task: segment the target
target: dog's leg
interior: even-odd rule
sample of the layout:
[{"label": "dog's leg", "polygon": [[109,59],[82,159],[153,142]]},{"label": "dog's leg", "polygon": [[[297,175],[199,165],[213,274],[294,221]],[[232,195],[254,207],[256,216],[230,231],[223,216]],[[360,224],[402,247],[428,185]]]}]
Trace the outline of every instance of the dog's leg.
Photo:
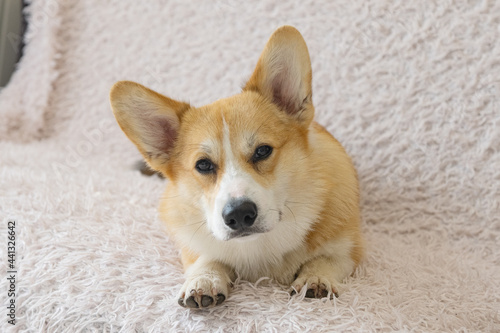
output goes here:
[{"label": "dog's leg", "polygon": [[209,307],[221,304],[227,298],[230,286],[234,277],[234,273],[230,267],[219,262],[207,260],[200,256],[186,271],[186,280],[182,287],[178,296],[178,302],[182,307],[197,308],[202,308]]},{"label": "dog's leg", "polygon": [[350,258],[330,256],[320,256],[314,258],[302,265],[299,271],[296,279],[292,284],[291,289],[291,293],[300,292],[303,287],[307,285],[307,290],[305,296],[309,298],[320,298],[334,295],[338,298],[338,286],[342,280],[350,274],[351,274],[354,268],[354,263]]}]

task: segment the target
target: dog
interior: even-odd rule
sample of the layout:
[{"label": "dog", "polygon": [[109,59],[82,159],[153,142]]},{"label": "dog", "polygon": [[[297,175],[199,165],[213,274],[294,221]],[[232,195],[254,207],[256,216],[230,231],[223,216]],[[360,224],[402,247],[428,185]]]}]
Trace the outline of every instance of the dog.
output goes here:
[{"label": "dog", "polygon": [[337,140],[314,120],[314,107],[312,101],[312,71],[308,49],[301,33],[292,26],[282,26],[274,32],[267,43],[250,78],[240,93],[201,107],[168,98],[137,83],[126,81],[117,82],[111,89],[110,98],[112,108],[119,126],[138,149],[149,165],[169,180],[166,191],[160,203],[160,215],[180,251],[185,273],[185,281],[178,294],[178,304],[190,308],[204,308],[216,306],[224,302],[236,276],[252,282],[264,276],[289,286],[291,294],[303,292],[305,297],[318,298],[338,296],[339,284],[355,270],[363,255],[363,243],[360,228],[359,193],[357,175],[350,158]]}]

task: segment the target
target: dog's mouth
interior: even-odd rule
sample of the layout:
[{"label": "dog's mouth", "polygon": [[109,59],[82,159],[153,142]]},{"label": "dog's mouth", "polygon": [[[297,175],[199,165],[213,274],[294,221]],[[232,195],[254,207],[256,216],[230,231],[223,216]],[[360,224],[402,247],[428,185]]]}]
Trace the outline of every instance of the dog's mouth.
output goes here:
[{"label": "dog's mouth", "polygon": [[267,230],[264,230],[260,228],[247,228],[245,229],[233,231],[227,235],[225,239],[226,241],[234,239],[242,240],[243,241],[256,239],[260,234],[267,232]]}]

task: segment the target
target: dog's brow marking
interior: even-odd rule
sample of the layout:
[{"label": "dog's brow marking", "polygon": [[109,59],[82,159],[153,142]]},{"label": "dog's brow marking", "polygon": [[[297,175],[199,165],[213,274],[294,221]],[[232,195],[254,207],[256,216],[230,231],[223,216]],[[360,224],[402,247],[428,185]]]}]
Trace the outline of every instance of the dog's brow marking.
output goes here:
[{"label": "dog's brow marking", "polygon": [[200,150],[207,154],[208,155],[212,154],[212,150],[210,146],[206,144],[201,144],[200,146]]},{"label": "dog's brow marking", "polygon": [[256,136],[255,133],[253,133],[248,137],[247,141],[248,147],[252,148],[255,144],[256,140]]}]

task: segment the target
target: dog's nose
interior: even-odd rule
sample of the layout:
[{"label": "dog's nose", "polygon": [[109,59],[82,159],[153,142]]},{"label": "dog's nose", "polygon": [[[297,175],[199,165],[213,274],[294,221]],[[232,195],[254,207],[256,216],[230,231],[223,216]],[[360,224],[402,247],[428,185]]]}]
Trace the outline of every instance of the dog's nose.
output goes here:
[{"label": "dog's nose", "polygon": [[243,228],[252,226],[258,214],[257,207],[255,203],[251,201],[246,199],[247,200],[241,200],[231,201],[227,203],[224,207],[222,212],[222,216],[227,226],[234,230],[242,229]]}]

